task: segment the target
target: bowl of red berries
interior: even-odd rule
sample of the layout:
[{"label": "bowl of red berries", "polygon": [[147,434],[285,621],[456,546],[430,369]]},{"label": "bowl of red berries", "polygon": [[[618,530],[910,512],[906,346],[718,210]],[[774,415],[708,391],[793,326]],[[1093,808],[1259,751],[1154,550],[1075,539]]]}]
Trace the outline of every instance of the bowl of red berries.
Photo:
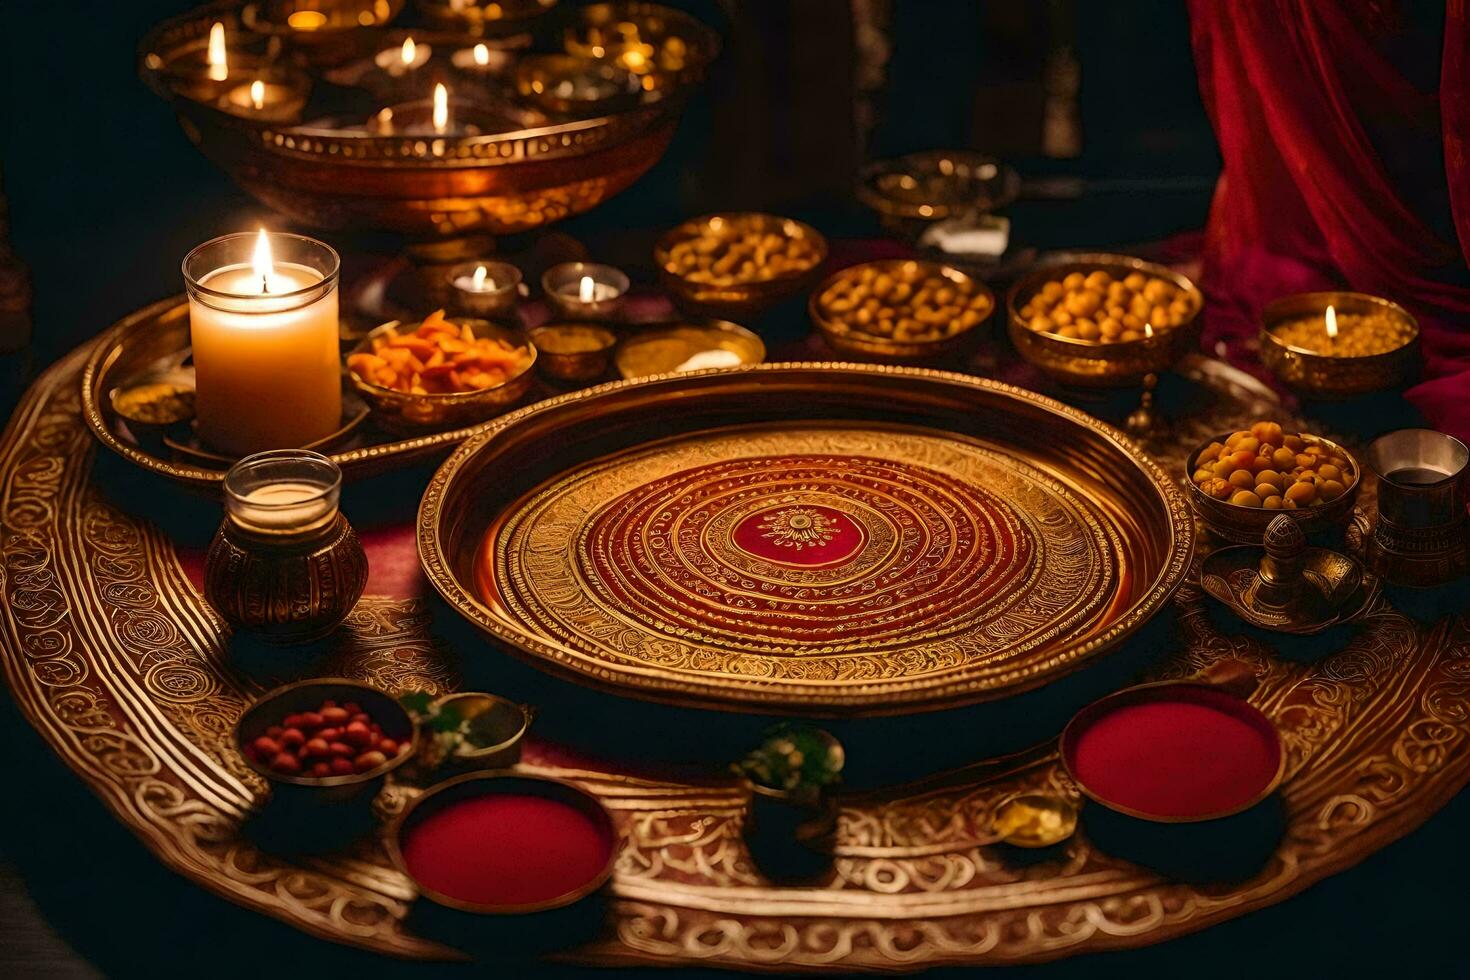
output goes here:
[{"label": "bowl of red berries", "polygon": [[248,765],[271,782],[276,793],[289,786],[307,791],[320,802],[334,802],[375,795],[387,774],[413,756],[417,733],[411,716],[392,696],[365,683],[335,678],[303,681],[279,687],[258,698],[243,714],[236,726],[237,743]]}]

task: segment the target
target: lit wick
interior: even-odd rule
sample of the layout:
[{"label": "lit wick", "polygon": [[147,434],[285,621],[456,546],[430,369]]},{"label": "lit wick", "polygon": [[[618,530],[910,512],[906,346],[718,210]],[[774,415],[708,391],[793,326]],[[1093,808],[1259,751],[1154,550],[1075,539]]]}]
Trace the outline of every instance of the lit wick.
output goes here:
[{"label": "lit wick", "polygon": [[1154,331],[1150,323],[1144,323],[1144,338],[1152,338],[1154,334]]},{"label": "lit wick", "polygon": [[208,67],[207,76],[211,81],[225,81],[228,77],[225,27],[222,22],[215,22],[210,29],[206,59]]},{"label": "lit wick", "polygon": [[413,67],[415,62],[416,54],[416,47],[415,43],[411,37],[406,37],[401,48],[401,57],[403,64],[407,67]]},{"label": "lit wick", "polygon": [[1326,332],[1329,339],[1335,339],[1338,335],[1338,326],[1334,306],[1330,304],[1326,309],[1325,318]]},{"label": "lit wick", "polygon": [[488,46],[483,43],[479,43],[474,46],[473,51],[473,57],[476,64],[480,66],[488,66],[490,59]]},{"label": "lit wick", "polygon": [[495,288],[493,281],[487,286],[487,270],[484,265],[480,265],[475,270],[472,276],[472,289],[475,291],[485,291],[487,288],[491,290]]},{"label": "lit wick", "polygon": [[443,83],[437,83],[434,90],[433,100],[432,121],[435,132],[441,134],[447,129],[449,116],[448,109],[448,94],[447,89]]},{"label": "lit wick", "polygon": [[264,109],[265,93],[264,82],[258,79],[252,82],[250,86],[249,93],[251,101],[255,110],[259,111]]},{"label": "lit wick", "polygon": [[582,303],[592,303],[595,299],[595,288],[596,284],[592,277],[588,276],[584,276],[580,278],[579,291],[579,298]]},{"label": "lit wick", "polygon": [[261,291],[263,295],[269,293],[269,279],[273,271],[273,261],[270,244],[263,226],[259,231],[256,245],[254,250],[252,263],[254,271],[261,279]]}]

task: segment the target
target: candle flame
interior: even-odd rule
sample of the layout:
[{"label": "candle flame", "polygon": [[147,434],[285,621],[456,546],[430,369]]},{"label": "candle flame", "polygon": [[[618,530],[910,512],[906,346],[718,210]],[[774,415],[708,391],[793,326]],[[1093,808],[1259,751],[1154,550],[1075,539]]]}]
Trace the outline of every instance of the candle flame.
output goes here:
[{"label": "candle flame", "polygon": [[472,276],[472,288],[477,291],[483,291],[486,287],[487,269],[484,265],[480,265],[475,270]]},{"label": "candle flame", "polygon": [[258,111],[264,108],[265,87],[262,80],[256,79],[251,83],[249,91],[250,98],[254,108]]},{"label": "candle flame", "polygon": [[595,282],[591,276],[584,276],[580,279],[579,288],[579,298],[581,302],[588,303],[593,302],[595,298]]},{"label": "candle flame", "polygon": [[225,27],[222,22],[215,22],[210,29],[206,59],[208,67],[207,77],[213,81],[225,81],[228,76]]},{"label": "candle flame", "polygon": [[1144,323],[1144,334],[1145,338],[1152,338],[1154,335],[1154,331],[1150,323]]},{"label": "candle flame", "polygon": [[1325,318],[1326,332],[1329,339],[1335,339],[1339,333],[1335,310],[1333,305],[1329,304],[1326,309]]},{"label": "candle flame", "polygon": [[401,50],[401,59],[405,66],[411,66],[415,63],[416,55],[416,46],[414,41],[411,37],[407,37],[404,41]]},{"label": "candle flame", "polygon": [[261,293],[268,293],[270,280],[273,273],[273,258],[269,241],[267,234],[262,226],[259,231],[253,255],[252,264],[255,274],[261,278]]},{"label": "candle flame", "polygon": [[488,46],[482,43],[474,45],[473,52],[473,58],[476,64],[482,66],[488,66],[490,59]]},{"label": "candle flame", "polygon": [[432,120],[435,131],[441,134],[447,128],[449,115],[448,108],[448,94],[446,86],[442,83],[436,83],[433,98],[433,109]]}]

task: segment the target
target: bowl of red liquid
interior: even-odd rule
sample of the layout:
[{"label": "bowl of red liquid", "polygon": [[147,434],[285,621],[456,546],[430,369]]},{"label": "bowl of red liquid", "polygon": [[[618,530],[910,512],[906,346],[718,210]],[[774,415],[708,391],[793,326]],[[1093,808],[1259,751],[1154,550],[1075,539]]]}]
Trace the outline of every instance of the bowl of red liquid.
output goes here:
[{"label": "bowl of red liquid", "polygon": [[1263,712],[1229,691],[1206,683],[1169,681],[1127,688],[1092,704],[1074,716],[1061,735],[1061,758],[1068,773],[1087,798],[1113,811],[1144,820],[1165,823],[1190,823],[1214,820],[1241,813],[1262,802],[1275,791],[1284,776],[1285,754],[1277,728]]},{"label": "bowl of red liquid", "polygon": [[438,784],[414,800],[397,820],[387,844],[391,858],[430,901],[457,911],[496,916],[521,916],[564,909],[597,892],[610,879],[617,854],[616,834],[609,814],[594,796],[565,781],[501,771],[467,773]]}]

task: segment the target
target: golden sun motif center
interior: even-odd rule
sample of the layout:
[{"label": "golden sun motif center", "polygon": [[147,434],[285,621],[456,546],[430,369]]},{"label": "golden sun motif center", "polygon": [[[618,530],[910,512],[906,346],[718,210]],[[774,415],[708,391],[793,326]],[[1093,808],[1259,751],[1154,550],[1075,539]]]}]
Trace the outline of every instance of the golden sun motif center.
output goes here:
[{"label": "golden sun motif center", "polygon": [[793,507],[778,511],[762,521],[759,527],[763,537],[781,547],[792,548],[799,551],[809,546],[818,547],[828,543],[836,536],[837,528],[835,520],[818,511],[802,507]]}]

